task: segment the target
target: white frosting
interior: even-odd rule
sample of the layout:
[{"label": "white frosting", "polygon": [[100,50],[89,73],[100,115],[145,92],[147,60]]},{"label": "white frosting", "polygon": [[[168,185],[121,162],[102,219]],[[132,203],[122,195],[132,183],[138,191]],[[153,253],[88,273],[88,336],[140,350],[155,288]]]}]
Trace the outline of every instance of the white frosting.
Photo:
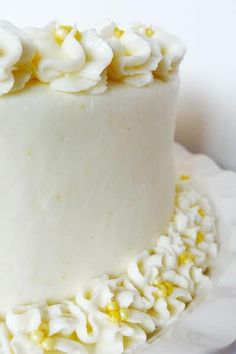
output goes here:
[{"label": "white frosting", "polygon": [[44,28],[28,28],[21,30],[6,21],[0,21],[0,95],[22,89],[31,78],[50,84],[51,88],[58,91],[71,92],[79,92],[88,91],[94,93],[100,93],[106,90],[106,75],[108,71],[108,78],[126,83],[137,87],[141,87],[151,83],[155,76],[164,79],[176,72],[185,52],[185,48],[182,42],[175,37],[166,33],[159,28],[155,30],[141,25],[130,27],[124,30],[109,20],[96,31],[91,28],[80,33],[76,27],[61,25],[53,22]]},{"label": "white frosting", "polygon": [[[74,92],[84,91],[89,89],[99,87],[99,92],[105,91],[106,87],[102,74],[111,61],[112,57],[112,52],[109,46],[97,34],[95,30],[86,30],[80,34],[76,28],[72,28],[65,34],[65,38],[58,44],[55,38],[56,34],[60,29],[60,25],[52,23],[43,29],[35,29],[27,30],[32,34],[32,38],[36,48],[36,54],[38,58],[35,67],[35,74],[38,79],[43,82],[49,83],[52,88],[59,91]],[[77,33],[78,38],[75,37]]]},{"label": "white frosting", "polygon": [[19,304],[51,298],[60,299],[76,292],[77,286],[91,278],[107,272],[118,274],[125,271],[129,259],[153,242],[169,221],[173,210],[174,184],[174,170],[173,149],[174,119],[178,89],[178,80],[163,82],[156,81],[141,90],[124,84],[114,83],[102,95],[78,94],[66,94],[49,90],[47,85],[38,84],[21,91],[16,95],[6,95],[0,99],[0,246],[0,314]]},{"label": "white frosting", "polygon": [[112,79],[117,80],[139,87],[144,86],[153,81],[153,77],[152,72],[156,70],[158,65],[162,57],[159,47],[158,42],[155,38],[151,42],[147,37],[141,36],[131,28],[125,30],[119,29],[118,25],[113,22],[106,22],[98,31],[101,36],[108,42],[112,49],[114,56],[112,61],[108,68],[108,76]]},{"label": "white frosting", "polygon": [[155,77],[163,78],[167,78],[171,74],[175,73],[178,69],[180,63],[186,52],[186,48],[184,44],[180,39],[175,36],[164,31],[160,28],[151,27],[147,28],[146,26],[142,25],[135,25],[134,28],[135,32],[141,35],[145,38],[149,38],[149,42],[154,46],[158,46],[161,53],[161,59],[158,65],[154,71],[153,69],[153,73]]},{"label": "white frosting", "polygon": [[16,91],[22,89],[25,85],[30,79],[32,74],[32,61],[35,51],[34,46],[32,42],[25,32],[17,28],[10,23],[6,21],[0,21],[0,95],[8,93],[12,91]]},{"label": "white frosting", "polygon": [[45,348],[68,354],[74,353],[87,354],[120,354],[126,351],[135,349],[145,342],[150,335],[157,329],[162,329],[178,318],[185,308],[198,293],[198,289],[204,285],[208,278],[204,273],[212,264],[217,252],[215,223],[211,208],[206,198],[199,195],[189,181],[180,179],[177,183],[176,203],[173,221],[169,223],[165,234],[159,237],[156,244],[152,249],[141,252],[128,265],[127,273],[123,276],[114,278],[107,276],[95,279],[87,288],[79,290],[74,298],[50,305],[46,303],[21,307],[15,312],[8,312],[5,321],[0,324],[0,353],[27,354],[41,354],[46,353]]}]

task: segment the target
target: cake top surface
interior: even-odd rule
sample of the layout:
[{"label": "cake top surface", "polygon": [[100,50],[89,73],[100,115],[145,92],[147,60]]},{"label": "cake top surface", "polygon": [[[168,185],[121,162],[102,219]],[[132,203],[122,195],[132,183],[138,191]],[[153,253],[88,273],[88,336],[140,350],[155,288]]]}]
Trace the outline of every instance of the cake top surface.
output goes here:
[{"label": "cake top surface", "polygon": [[19,29],[9,22],[0,20],[0,95],[6,94],[23,89],[27,83],[33,80],[49,84],[53,90],[74,93],[78,92],[101,93],[107,89],[107,80],[116,80],[137,87],[146,86],[156,78],[165,80],[177,74],[179,65],[185,53],[185,47],[181,40],[157,27],[147,26],[140,24],[122,28],[112,21],[107,21],[97,27],[81,31],[76,26],[66,25],[52,22],[43,28],[29,28]]}]

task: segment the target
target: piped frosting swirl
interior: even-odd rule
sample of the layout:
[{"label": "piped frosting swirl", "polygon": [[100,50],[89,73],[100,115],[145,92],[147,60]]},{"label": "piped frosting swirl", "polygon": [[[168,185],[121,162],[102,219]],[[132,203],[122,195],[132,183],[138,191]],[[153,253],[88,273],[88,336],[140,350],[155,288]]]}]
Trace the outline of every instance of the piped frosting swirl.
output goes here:
[{"label": "piped frosting swirl", "polygon": [[22,89],[32,76],[33,68],[32,63],[35,52],[35,48],[29,36],[23,31],[19,29],[7,21],[0,21],[0,95],[15,91]]},{"label": "piped frosting swirl", "polygon": [[102,75],[104,71],[111,61],[113,56],[112,51],[108,44],[99,37],[95,30],[87,30],[83,32],[79,32],[75,27],[58,25],[55,23],[51,23],[43,29],[34,29],[28,30],[32,37],[32,40],[36,49],[36,58],[34,68],[36,78],[42,82],[49,83],[51,88],[59,91],[72,92],[77,92],[86,91],[92,88],[96,88],[100,93],[106,89],[106,85]]},{"label": "piped frosting swirl", "polygon": [[215,220],[208,200],[200,195],[193,187],[187,176],[182,176],[176,183],[175,210],[172,220],[169,224],[165,234],[161,235],[153,247],[140,253],[129,263],[126,274],[116,277],[105,275],[90,282],[89,286],[83,289],[79,289],[74,298],[52,303],[48,302],[32,305],[19,307],[16,311],[8,312],[4,321],[0,322],[0,353],[17,354],[45,354],[49,352],[55,354],[63,353],[70,354],[120,354],[129,350],[133,351],[146,342],[147,338],[161,330],[177,319],[187,306],[197,295],[200,288],[207,282],[208,278],[206,274],[212,265],[217,252]]},{"label": "piped frosting swirl", "polygon": [[160,29],[140,25],[122,28],[112,21],[108,21],[96,29],[89,29],[81,32],[76,26],[64,25],[53,22],[43,28],[27,28],[23,30],[19,29],[7,21],[0,21],[0,95],[5,94],[22,89],[28,81],[32,79],[49,84],[53,90],[73,93],[81,92],[101,93],[107,89],[107,79],[119,81],[137,87],[147,86],[156,78],[165,80],[170,76],[177,73],[179,64],[185,53],[185,48],[182,42],[176,37],[168,34]]}]

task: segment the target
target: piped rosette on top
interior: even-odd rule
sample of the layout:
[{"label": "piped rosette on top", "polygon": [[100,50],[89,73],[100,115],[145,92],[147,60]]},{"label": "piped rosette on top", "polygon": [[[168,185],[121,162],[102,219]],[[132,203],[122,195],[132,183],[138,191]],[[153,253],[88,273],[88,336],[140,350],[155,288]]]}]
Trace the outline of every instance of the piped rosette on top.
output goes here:
[{"label": "piped rosette on top", "polygon": [[33,43],[28,34],[24,31],[19,29],[7,21],[0,21],[0,95],[1,95],[20,90],[24,87],[27,82],[31,79],[33,71],[33,60],[35,53],[35,48]]},{"label": "piped rosette on top", "polygon": [[142,87],[148,85],[156,78],[165,80],[178,72],[179,65],[185,53],[185,46],[178,38],[167,33],[158,28],[140,25],[123,28],[112,22],[108,21],[96,29],[89,29],[82,31],[76,26],[64,25],[53,22],[43,28],[26,28],[21,30],[6,21],[0,21],[0,95],[23,89],[28,82],[33,79],[43,83],[47,83],[54,90],[72,93],[84,92],[101,93],[107,89],[107,80],[116,80],[137,87]]}]

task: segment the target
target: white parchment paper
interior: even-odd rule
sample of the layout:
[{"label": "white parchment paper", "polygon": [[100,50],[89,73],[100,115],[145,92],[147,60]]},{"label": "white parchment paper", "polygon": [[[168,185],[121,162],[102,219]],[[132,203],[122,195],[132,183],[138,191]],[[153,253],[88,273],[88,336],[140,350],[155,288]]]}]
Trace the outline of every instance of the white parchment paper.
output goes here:
[{"label": "white parchment paper", "polygon": [[236,338],[236,174],[230,171],[221,170],[209,157],[202,155],[193,155],[181,146],[176,144],[175,147],[176,169],[177,173],[189,174],[199,191],[208,196],[216,213],[219,245],[219,252],[214,269],[211,281],[208,286],[199,297],[183,314],[173,326],[168,328],[160,338],[154,339],[144,346],[141,350],[135,351],[135,354],[194,354],[236,353],[236,347],[233,349]]}]

